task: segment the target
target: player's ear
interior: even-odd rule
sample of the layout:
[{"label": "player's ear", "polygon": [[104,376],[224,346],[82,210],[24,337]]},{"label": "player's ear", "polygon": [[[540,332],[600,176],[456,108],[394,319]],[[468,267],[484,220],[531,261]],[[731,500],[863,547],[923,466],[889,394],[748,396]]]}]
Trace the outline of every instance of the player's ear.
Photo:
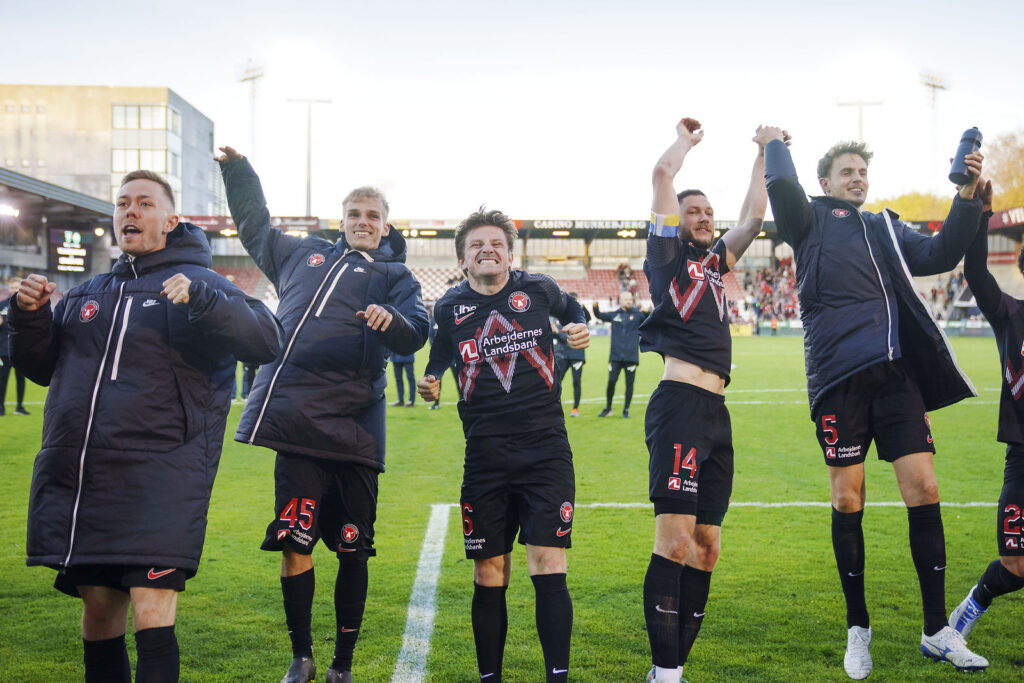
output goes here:
[{"label": "player's ear", "polygon": [[819,178],[819,183],[825,195],[831,195],[830,191],[829,182],[828,178]]}]

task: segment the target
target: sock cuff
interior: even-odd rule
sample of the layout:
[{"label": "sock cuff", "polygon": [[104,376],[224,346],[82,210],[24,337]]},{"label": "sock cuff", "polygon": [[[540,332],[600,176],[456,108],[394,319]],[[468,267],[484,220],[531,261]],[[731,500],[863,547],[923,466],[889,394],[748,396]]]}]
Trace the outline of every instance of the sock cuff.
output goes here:
[{"label": "sock cuff", "polygon": [[167,642],[175,639],[175,625],[143,629],[136,631],[134,635],[136,643],[139,648],[147,648],[160,645]]},{"label": "sock cuff", "polygon": [[657,567],[668,569],[672,571],[682,571],[684,565],[683,565],[663,556],[652,553],[651,558],[651,565]]},{"label": "sock cuff", "polygon": [[290,576],[281,576],[280,579],[282,586],[302,585],[305,581],[313,582],[315,568],[310,568],[310,569],[302,573]]},{"label": "sock cuff", "polygon": [[479,599],[499,601],[504,601],[508,586],[485,586],[474,582],[474,597]]},{"label": "sock cuff", "polygon": [[83,643],[90,647],[102,648],[108,646],[112,647],[115,646],[124,646],[125,642],[125,634],[121,634],[121,635],[106,639],[94,640],[88,640],[83,637],[82,639]]},{"label": "sock cuff", "polygon": [[1009,570],[997,560],[998,564],[998,570],[1000,575],[1000,579],[1008,586],[1012,586],[1014,590],[1018,590],[1024,587],[1024,577],[1019,577]]},{"label": "sock cuff", "polygon": [[709,584],[712,575],[712,571],[705,571],[689,565],[684,565],[682,568],[682,573],[685,579],[695,579],[702,582],[706,580]]},{"label": "sock cuff", "polygon": [[534,585],[536,593],[547,593],[562,592],[567,590],[566,573],[555,573],[553,574],[541,574],[530,576]]},{"label": "sock cuff", "polygon": [[940,503],[937,503],[915,506],[907,508],[908,519],[913,520],[932,520],[941,519]]},{"label": "sock cuff", "polygon": [[864,511],[863,509],[849,513],[845,513],[838,510],[834,507],[832,507],[832,520],[834,524],[838,523],[850,525],[860,525],[862,522]]}]

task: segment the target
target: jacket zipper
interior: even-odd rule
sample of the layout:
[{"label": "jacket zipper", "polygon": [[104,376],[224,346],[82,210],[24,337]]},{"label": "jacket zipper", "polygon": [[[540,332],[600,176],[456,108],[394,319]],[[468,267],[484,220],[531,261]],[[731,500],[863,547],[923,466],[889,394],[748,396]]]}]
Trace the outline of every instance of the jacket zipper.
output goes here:
[{"label": "jacket zipper", "polygon": [[94,419],[99,389],[105,372],[106,360],[109,353],[113,337],[113,333],[121,306],[121,302],[126,282],[122,282],[119,289],[118,298],[107,338],[103,356],[97,374],[92,393],[83,444],[79,454],[78,473],[75,497],[72,511],[71,526],[67,552],[63,562],[64,567],[68,566],[73,551],[77,526],[77,515],[80,504],[84,472],[84,461],[90,437]]},{"label": "jacket zipper", "polygon": [[319,318],[323,311],[327,302],[332,295],[339,281],[341,276],[350,264],[345,263],[335,277],[316,311],[315,317]]},{"label": "jacket zipper", "polygon": [[123,346],[123,342],[127,327],[131,308],[133,300],[133,296],[129,296],[126,301],[121,327],[119,333],[113,361],[110,381],[116,381],[119,367],[119,363]]},{"label": "jacket zipper", "polygon": [[858,208],[857,214],[862,225],[865,241],[882,290],[887,312],[887,348],[888,360],[893,361],[893,349],[891,341],[892,331],[892,317],[890,304],[887,291],[882,278],[880,270],[874,256],[868,237],[866,222],[864,220]]},{"label": "jacket zipper", "polygon": [[257,418],[254,424],[247,442],[249,445],[253,445],[256,434],[262,421],[278,377],[288,358],[298,335],[318,300],[320,295],[331,276],[341,263],[343,259],[339,259],[326,274],[315,294],[311,299],[303,315],[290,338],[284,352],[271,380]]}]

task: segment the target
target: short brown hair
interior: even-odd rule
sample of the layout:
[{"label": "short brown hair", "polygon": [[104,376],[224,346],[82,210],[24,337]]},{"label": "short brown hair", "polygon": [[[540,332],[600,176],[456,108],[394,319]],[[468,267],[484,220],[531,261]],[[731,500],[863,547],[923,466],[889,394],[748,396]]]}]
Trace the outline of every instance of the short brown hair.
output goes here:
[{"label": "short brown hair", "polygon": [[455,235],[455,243],[457,258],[462,261],[464,255],[464,251],[467,234],[473,229],[484,226],[492,226],[497,227],[505,233],[510,255],[512,253],[517,234],[517,228],[511,219],[499,210],[488,210],[482,205],[478,211],[471,214],[458,225]]},{"label": "short brown hair", "polygon": [[372,199],[378,201],[383,208],[385,221],[389,213],[389,205],[383,192],[378,188],[371,186],[362,186],[354,189],[345,197],[342,204],[344,209],[350,202],[356,201],[362,199]]},{"label": "short brown hair", "polygon": [[828,178],[835,159],[845,154],[855,154],[860,156],[864,161],[866,165],[870,163],[873,153],[868,150],[866,143],[858,141],[840,141],[830,148],[818,163],[817,172],[819,179]]},{"label": "short brown hair", "polygon": [[677,194],[677,202],[681,205],[684,199],[690,196],[702,196],[706,197],[705,193],[698,189],[687,189]]},{"label": "short brown hair", "polygon": [[165,178],[152,171],[146,170],[135,170],[125,175],[121,181],[121,187],[134,180],[143,179],[155,182],[161,186],[170,201],[173,209],[175,202],[173,189]]}]

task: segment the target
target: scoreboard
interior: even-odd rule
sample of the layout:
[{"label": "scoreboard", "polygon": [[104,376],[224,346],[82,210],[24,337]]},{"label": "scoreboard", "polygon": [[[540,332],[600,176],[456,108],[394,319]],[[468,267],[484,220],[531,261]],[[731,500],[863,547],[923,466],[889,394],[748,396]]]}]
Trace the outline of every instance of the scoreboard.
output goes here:
[{"label": "scoreboard", "polygon": [[48,236],[48,261],[50,272],[83,273],[91,272],[92,245],[92,237],[91,233],[73,229],[50,228]]}]

